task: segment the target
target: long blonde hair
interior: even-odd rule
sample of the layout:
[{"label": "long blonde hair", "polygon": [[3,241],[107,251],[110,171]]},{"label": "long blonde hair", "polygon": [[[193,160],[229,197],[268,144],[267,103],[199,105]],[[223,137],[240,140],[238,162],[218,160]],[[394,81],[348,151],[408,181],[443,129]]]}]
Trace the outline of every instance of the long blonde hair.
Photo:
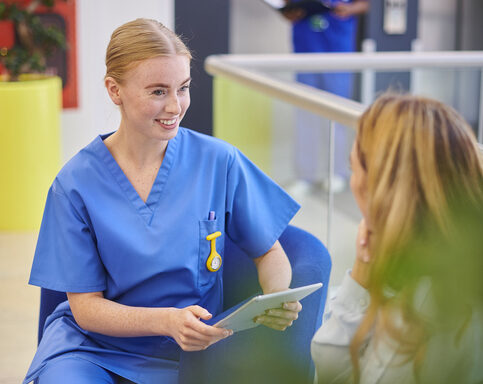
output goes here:
[{"label": "long blonde hair", "polygon": [[[422,97],[391,94],[381,95],[366,111],[359,121],[356,140],[357,154],[367,177],[367,213],[371,228],[370,249],[372,263],[368,289],[371,297],[371,302],[366,315],[351,343],[351,351],[356,383],[359,375],[358,357],[361,345],[378,322],[376,340],[384,333],[399,343],[399,351],[414,359],[416,371],[424,355],[425,343],[429,336],[428,326],[414,307],[416,292],[422,277],[431,273],[431,265],[439,262],[432,259],[428,250],[428,233],[437,234],[436,238],[443,238],[453,231],[451,211],[463,199],[471,205],[481,208],[483,203],[483,160],[471,128],[455,110],[437,101]],[[404,320],[404,329],[396,325],[393,320],[394,309],[398,309]],[[414,243],[425,244],[425,252],[416,247]]]},{"label": "long blonde hair", "polygon": [[117,28],[112,34],[106,53],[106,73],[105,77],[111,77],[120,84],[122,84],[127,71],[133,68],[135,65],[144,60],[160,56],[179,55],[185,55],[191,60],[192,56],[189,50],[179,36],[159,22],[155,20],[140,18],[124,24]]}]

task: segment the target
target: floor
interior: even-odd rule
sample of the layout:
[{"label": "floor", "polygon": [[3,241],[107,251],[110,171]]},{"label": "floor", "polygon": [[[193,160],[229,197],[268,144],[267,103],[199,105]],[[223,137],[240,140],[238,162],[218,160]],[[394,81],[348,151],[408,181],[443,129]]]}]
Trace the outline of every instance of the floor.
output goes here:
[{"label": "floor", "polygon": [[1,342],[0,357],[0,384],[17,384],[21,382],[35,351],[37,335],[37,330],[36,326],[38,318],[39,298],[39,289],[28,285],[27,281],[37,238],[37,233],[16,233],[0,232],[0,338]]},{"label": "floor", "polygon": [[[39,288],[31,286],[27,284],[31,264],[36,242],[37,233],[16,233],[0,232],[0,340],[2,340],[0,352],[0,384],[17,384],[21,382],[27,370],[35,351],[36,346],[39,299]],[[353,256],[354,242],[358,219],[357,208],[348,190],[335,196],[335,210],[332,222],[332,231],[330,249],[333,261],[332,281],[331,285],[337,285],[344,271],[349,267]],[[326,232],[327,224],[326,215],[327,211],[323,196],[315,194],[308,194],[297,198],[302,207],[291,223],[309,231],[326,242]]]}]

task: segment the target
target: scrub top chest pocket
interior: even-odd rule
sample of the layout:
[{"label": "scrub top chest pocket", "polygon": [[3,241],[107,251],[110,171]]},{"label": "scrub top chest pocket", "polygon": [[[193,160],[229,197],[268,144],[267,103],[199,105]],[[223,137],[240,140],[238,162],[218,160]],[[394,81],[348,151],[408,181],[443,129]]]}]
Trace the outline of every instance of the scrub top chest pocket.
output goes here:
[{"label": "scrub top chest pocket", "polygon": [[211,220],[199,220],[199,246],[198,269],[199,273],[198,278],[198,288],[204,288],[215,283],[218,275],[221,271],[221,267],[223,262],[223,255],[224,241],[223,234],[217,226],[217,222],[216,218]]}]

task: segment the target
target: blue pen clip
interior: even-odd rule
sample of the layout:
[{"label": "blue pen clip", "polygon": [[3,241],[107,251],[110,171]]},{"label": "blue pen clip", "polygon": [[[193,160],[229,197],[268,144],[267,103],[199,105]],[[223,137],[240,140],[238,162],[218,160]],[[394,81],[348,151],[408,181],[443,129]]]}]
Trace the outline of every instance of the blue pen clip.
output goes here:
[{"label": "blue pen clip", "polygon": [[215,220],[215,211],[210,211],[208,216],[208,220],[211,221]]}]

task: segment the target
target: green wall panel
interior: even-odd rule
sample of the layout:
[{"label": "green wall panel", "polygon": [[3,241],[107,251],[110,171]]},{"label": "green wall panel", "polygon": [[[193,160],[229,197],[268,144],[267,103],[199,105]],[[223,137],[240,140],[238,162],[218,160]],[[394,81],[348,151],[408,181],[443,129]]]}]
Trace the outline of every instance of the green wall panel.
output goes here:
[{"label": "green wall panel", "polygon": [[234,145],[239,149],[266,173],[270,175],[272,158],[272,100],[267,96],[261,94],[251,89],[222,77],[214,77],[214,135]]}]

